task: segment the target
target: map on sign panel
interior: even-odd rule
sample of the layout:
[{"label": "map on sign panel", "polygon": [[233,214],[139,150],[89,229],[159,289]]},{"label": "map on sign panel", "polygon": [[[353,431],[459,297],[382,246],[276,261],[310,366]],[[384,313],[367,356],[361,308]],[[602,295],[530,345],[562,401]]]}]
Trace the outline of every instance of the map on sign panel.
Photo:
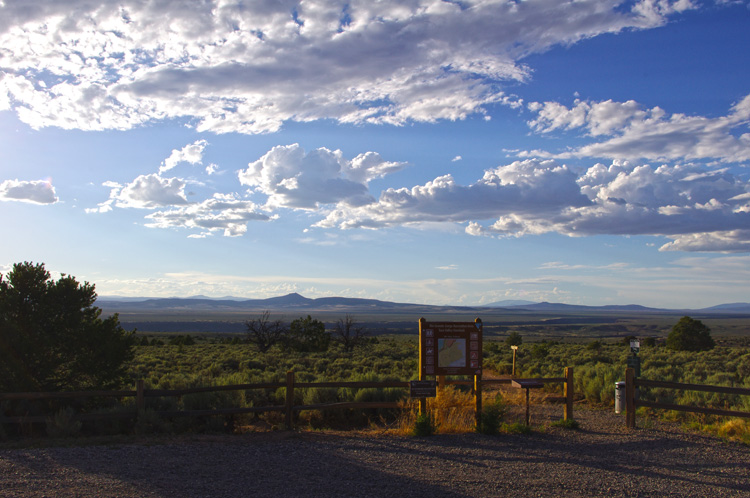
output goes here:
[{"label": "map on sign panel", "polygon": [[446,338],[442,339],[438,339],[438,366],[443,367],[466,367],[466,339]]}]

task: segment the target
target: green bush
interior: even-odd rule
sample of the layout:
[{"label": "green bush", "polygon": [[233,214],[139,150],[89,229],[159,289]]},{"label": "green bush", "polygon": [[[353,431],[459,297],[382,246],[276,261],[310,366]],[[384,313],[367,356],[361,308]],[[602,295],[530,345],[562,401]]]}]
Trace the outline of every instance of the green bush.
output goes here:
[{"label": "green bush", "polygon": [[699,320],[695,320],[687,316],[680,319],[673,327],[667,338],[666,344],[669,349],[680,351],[703,351],[715,348],[715,343],[710,333],[710,329]]},{"label": "green bush", "polygon": [[501,432],[511,434],[529,434],[532,432],[531,427],[526,425],[522,423],[510,423],[512,424],[502,423],[500,429]]},{"label": "green bush", "polygon": [[417,416],[412,432],[412,436],[421,437],[429,436],[434,435],[437,429],[433,418],[430,414],[424,413]]},{"label": "green bush", "polygon": [[147,409],[139,412],[134,429],[135,434],[142,435],[164,433],[168,433],[172,432],[172,427],[167,421],[160,417],[158,413],[152,410]]},{"label": "green bush", "polygon": [[553,427],[568,429],[579,429],[581,424],[575,419],[561,419],[550,424]]},{"label": "green bush", "polygon": [[495,399],[493,403],[484,406],[480,418],[480,422],[477,428],[477,431],[483,434],[490,435],[494,435],[498,433],[502,422],[507,412],[507,408],[503,398],[498,395]]},{"label": "green bush", "polygon": [[[118,415],[128,414],[132,414],[135,409],[133,404],[123,404],[97,409],[91,413],[104,415],[102,418],[97,418],[91,423],[90,428],[96,435],[114,435],[127,433],[132,427],[133,419],[129,417],[118,417]],[[111,417],[106,415],[112,415]]]},{"label": "green bush", "polygon": [[53,438],[57,438],[74,437],[79,435],[81,431],[82,423],[77,417],[75,411],[70,407],[65,407],[56,412],[53,416],[48,418],[46,424],[46,430],[48,435]]},{"label": "green bush", "polygon": [[55,282],[43,264],[16,263],[10,272],[0,276],[0,391],[11,392],[80,390],[87,389],[106,389],[119,387],[124,379],[127,364],[133,357],[133,335],[121,327],[118,314],[102,319],[102,310],[94,305],[97,297],[94,286],[88,283],[81,284],[73,276],[63,275]]}]

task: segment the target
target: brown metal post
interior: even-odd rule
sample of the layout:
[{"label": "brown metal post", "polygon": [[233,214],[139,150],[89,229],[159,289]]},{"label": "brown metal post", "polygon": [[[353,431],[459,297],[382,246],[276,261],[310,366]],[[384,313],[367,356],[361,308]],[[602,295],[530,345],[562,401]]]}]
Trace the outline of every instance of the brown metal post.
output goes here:
[{"label": "brown metal post", "polygon": [[564,420],[571,420],[574,418],[573,413],[574,387],[573,367],[566,367],[564,371],[564,375],[566,380],[564,386],[564,393],[566,400],[565,405]]},{"label": "brown metal post", "polygon": [[288,371],[286,377],[286,393],[285,416],[285,422],[286,430],[293,430],[293,418],[294,396],[294,377],[295,379],[294,371]]},{"label": "brown metal post", "polygon": [[526,426],[528,427],[530,424],[530,389],[526,387]]},{"label": "brown metal post", "polygon": [[636,428],[635,403],[635,372],[633,368],[626,368],[626,394],[626,426],[629,428]]},{"label": "brown metal post", "polygon": [[[426,320],[423,316],[419,321],[419,353],[418,376],[419,381],[424,380],[424,365],[422,364],[424,355],[423,350],[423,336],[422,338],[423,329],[426,323]],[[419,415],[421,416],[427,413],[427,398],[419,398]]]},{"label": "brown metal post", "polygon": [[140,379],[136,381],[136,408],[139,413],[145,411],[145,407],[144,384],[144,380]]},{"label": "brown metal post", "polygon": [[482,403],[482,378],[481,374],[476,374],[474,377],[474,382],[475,404],[476,402],[475,411],[475,415],[476,427],[479,428],[481,427]]}]

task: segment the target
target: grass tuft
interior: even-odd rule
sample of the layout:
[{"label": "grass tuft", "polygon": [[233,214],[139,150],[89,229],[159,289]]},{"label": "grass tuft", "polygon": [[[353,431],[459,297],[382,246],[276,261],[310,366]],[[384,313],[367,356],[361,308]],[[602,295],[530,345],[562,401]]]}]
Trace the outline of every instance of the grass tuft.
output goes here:
[{"label": "grass tuft", "polygon": [[430,436],[436,433],[436,427],[433,419],[430,414],[420,414],[415,421],[414,426],[411,433],[413,436],[420,437]]},{"label": "grass tuft", "polygon": [[508,434],[532,434],[532,428],[522,423],[503,423],[500,428],[500,432]]},{"label": "grass tuft", "polygon": [[580,428],[580,423],[576,420],[571,418],[566,420],[565,419],[561,419],[551,423],[550,426],[555,427],[567,429],[571,429],[575,430]]},{"label": "grass tuft", "polygon": [[53,438],[59,438],[74,437],[79,435],[81,430],[82,425],[81,421],[77,418],[74,410],[70,407],[65,407],[57,412],[51,417],[48,418],[46,422],[46,429],[49,436]]}]

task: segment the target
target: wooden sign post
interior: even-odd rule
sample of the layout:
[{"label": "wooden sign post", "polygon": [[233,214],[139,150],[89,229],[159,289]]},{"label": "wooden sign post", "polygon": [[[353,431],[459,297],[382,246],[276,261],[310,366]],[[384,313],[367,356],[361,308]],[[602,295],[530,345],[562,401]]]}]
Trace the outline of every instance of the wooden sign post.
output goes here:
[{"label": "wooden sign post", "polygon": [[[419,379],[424,380],[428,377],[439,377],[450,375],[464,375],[473,377],[476,402],[476,411],[477,423],[480,419],[481,412],[482,336],[483,327],[481,319],[477,318],[474,322],[429,322],[422,317],[419,321]],[[420,402],[420,414],[426,413],[426,399],[422,398]]]}]

